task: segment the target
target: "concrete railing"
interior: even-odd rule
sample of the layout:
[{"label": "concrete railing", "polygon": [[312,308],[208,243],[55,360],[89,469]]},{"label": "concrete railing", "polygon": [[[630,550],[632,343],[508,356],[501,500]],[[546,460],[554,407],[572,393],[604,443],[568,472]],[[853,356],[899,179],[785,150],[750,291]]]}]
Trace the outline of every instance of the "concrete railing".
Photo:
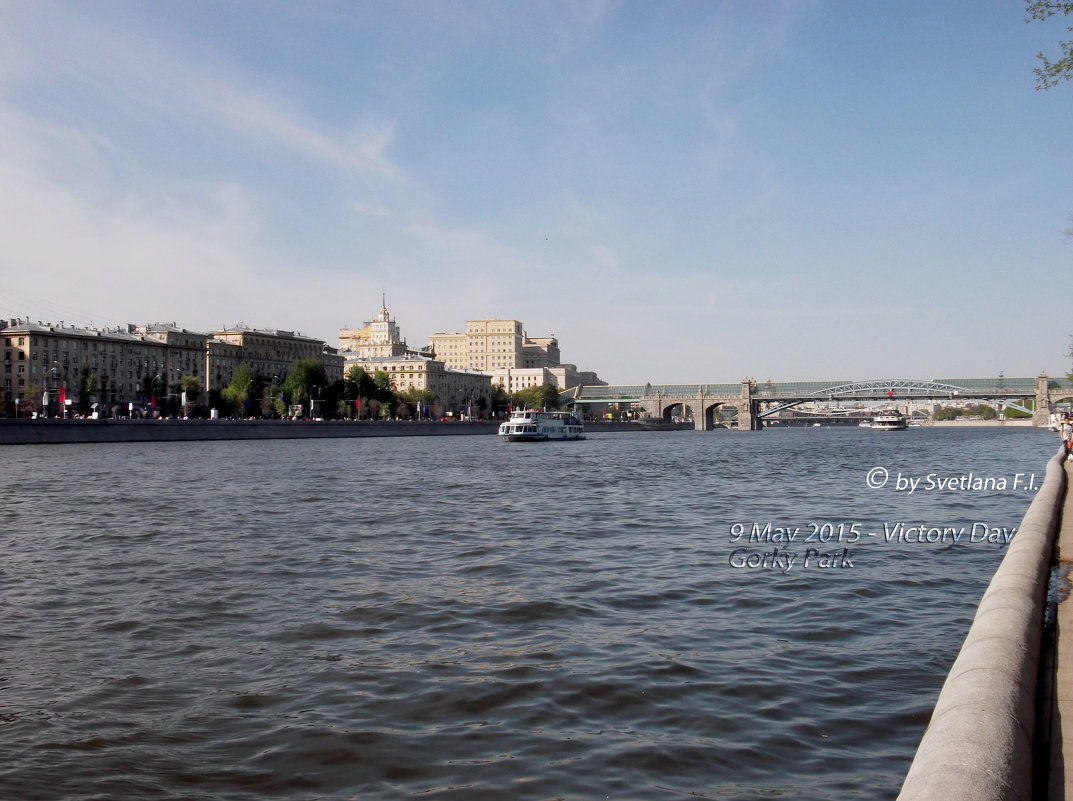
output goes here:
[{"label": "concrete railing", "polygon": [[984,594],[962,648],[949,673],[898,798],[902,801],[966,801],[1031,800],[1032,794],[1036,687],[1042,636],[1043,614],[1059,516],[1066,489],[1064,449],[1047,463],[1045,480],[1023,519],[1017,533]]}]

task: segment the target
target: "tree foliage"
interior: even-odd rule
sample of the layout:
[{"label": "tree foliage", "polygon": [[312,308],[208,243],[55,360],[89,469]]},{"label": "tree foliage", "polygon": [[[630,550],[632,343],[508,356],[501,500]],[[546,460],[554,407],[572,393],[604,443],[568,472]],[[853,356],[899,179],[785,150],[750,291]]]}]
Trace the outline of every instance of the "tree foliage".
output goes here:
[{"label": "tree foliage", "polygon": [[410,388],[396,393],[397,399],[397,411],[400,416],[421,418],[426,415],[425,410],[434,403],[435,399],[434,393],[427,389]]},{"label": "tree foliage", "polygon": [[491,388],[491,397],[490,401],[492,414],[504,413],[511,402],[510,396],[506,391],[502,384],[493,384]]},{"label": "tree foliage", "polygon": [[536,408],[557,409],[559,405],[559,395],[558,388],[553,384],[547,383],[540,386],[530,387],[515,392],[512,397],[514,407],[519,408]]},{"label": "tree foliage", "polygon": [[323,390],[329,385],[323,363],[319,359],[311,358],[297,360],[291,363],[286,379],[283,385],[283,393],[294,403],[300,403],[308,399],[314,398],[314,387]]},{"label": "tree foliage", "polygon": [[250,389],[253,379],[253,372],[247,363],[241,362],[234,371],[230,382],[221,392],[221,396],[228,405],[228,411],[237,414],[242,414],[248,410],[248,401],[250,397]]},{"label": "tree foliage", "polygon": [[[1042,52],[1037,55],[1042,65],[1035,68],[1037,90],[1046,90],[1056,85],[1061,81],[1073,78],[1073,40],[1069,41],[1060,41],[1061,56],[1053,62]],[[1073,3],[1069,0],[1026,0],[1027,21],[1037,20],[1042,21],[1058,14],[1065,16],[1073,15]],[[1067,28],[1073,34],[1073,25]]]},{"label": "tree foliage", "polygon": [[960,408],[948,406],[940,409],[934,415],[934,419],[938,421],[952,420],[963,417],[981,418],[987,420],[994,419],[998,416],[996,410],[991,406],[985,403],[981,403]]},{"label": "tree foliage", "polygon": [[389,374],[386,371],[378,370],[373,373],[372,380],[374,385],[373,398],[382,404],[389,403],[393,400],[394,395]]},{"label": "tree foliage", "polygon": [[377,387],[372,378],[361,365],[353,365],[348,369],[344,384],[344,397],[351,400],[371,398]]}]

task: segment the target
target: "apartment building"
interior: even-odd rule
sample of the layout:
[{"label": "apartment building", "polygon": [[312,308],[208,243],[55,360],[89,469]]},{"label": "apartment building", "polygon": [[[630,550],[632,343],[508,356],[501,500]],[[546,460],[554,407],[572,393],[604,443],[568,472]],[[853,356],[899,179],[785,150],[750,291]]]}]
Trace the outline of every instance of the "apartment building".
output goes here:
[{"label": "apartment building", "polygon": [[204,386],[205,357],[208,335],[179,328],[174,324],[157,323],[152,325],[138,326],[128,326],[129,333],[156,340],[165,345],[164,358],[164,369],[168,376],[193,376],[199,379],[199,383]]},{"label": "apartment building", "polygon": [[221,390],[230,384],[235,371],[243,359],[243,350],[240,344],[210,337],[206,339],[205,360],[205,391]]},{"label": "apartment building", "polygon": [[448,366],[480,371],[488,374],[493,382],[511,393],[531,387],[550,383],[563,390],[581,384],[594,385],[603,383],[593,371],[577,371],[576,365],[562,364],[558,339],[554,335],[543,337],[529,337],[520,321],[501,319],[467,320],[465,332],[443,333],[433,334],[430,338],[432,352]]},{"label": "apartment building", "polygon": [[3,344],[3,398],[6,408],[18,414],[20,408],[35,409],[43,405],[46,394],[50,413],[60,413],[59,397],[76,405],[80,400],[83,375],[93,373],[96,378],[96,390],[88,401],[106,406],[117,402],[126,403],[143,398],[148,381],[156,380],[159,387],[167,382],[169,366],[180,358],[170,359],[165,341],[125,328],[98,330],[18,319],[0,320],[0,334]]},{"label": "apartment building", "polygon": [[[3,344],[2,400],[7,413],[36,410],[47,404],[52,415],[60,412],[59,397],[73,406],[84,400],[102,407],[140,405],[172,392],[182,377],[194,376],[204,392],[221,389],[229,383],[239,363],[247,362],[252,370],[282,382],[293,360],[313,357],[323,362],[329,382],[342,379],[343,359],[337,350],[316,339],[281,330],[261,331],[239,327],[206,334],[179,328],[175,324],[131,325],[108,329],[93,329],[16,319],[0,320],[0,334]],[[80,399],[84,375],[94,375],[95,388],[90,399]]]},{"label": "apartment building", "polygon": [[212,333],[210,338],[241,347],[241,361],[247,363],[254,373],[269,377],[277,384],[285,379],[292,362],[310,358],[323,362],[329,382],[341,380],[343,372],[343,360],[337,349],[327,346],[323,341],[289,331],[274,329],[252,329],[240,325],[233,328],[224,328]]},{"label": "apartment building", "polygon": [[560,353],[557,339],[553,336],[530,338],[519,320],[493,319],[467,320],[465,332],[441,333],[434,334],[429,338],[434,356],[452,368],[476,370],[489,373],[508,369],[551,367],[559,365]]}]

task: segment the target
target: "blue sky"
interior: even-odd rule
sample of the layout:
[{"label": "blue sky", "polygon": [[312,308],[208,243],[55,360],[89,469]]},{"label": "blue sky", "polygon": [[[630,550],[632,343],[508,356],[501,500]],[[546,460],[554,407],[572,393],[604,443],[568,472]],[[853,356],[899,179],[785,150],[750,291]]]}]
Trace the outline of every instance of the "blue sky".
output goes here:
[{"label": "blue sky", "polygon": [[200,331],[235,324],[303,331],[334,344],[340,327],[357,326],[377,313],[382,295],[412,346],[483,316],[521,319],[531,335],[557,334],[564,358],[612,383],[958,377],[1065,373],[1073,324],[1073,178],[1073,83],[1035,92],[1035,55],[1069,37],[1062,19],[1027,24],[1017,0],[898,2],[397,2],[63,2],[0,0],[0,315],[98,325],[167,321]]}]

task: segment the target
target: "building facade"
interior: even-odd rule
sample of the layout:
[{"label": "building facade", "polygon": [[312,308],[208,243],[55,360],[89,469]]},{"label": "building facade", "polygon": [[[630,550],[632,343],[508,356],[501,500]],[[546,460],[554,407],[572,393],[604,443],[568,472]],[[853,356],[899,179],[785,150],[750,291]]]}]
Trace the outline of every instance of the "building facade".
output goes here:
[{"label": "building facade", "polygon": [[220,391],[230,384],[235,371],[242,361],[243,349],[240,345],[220,339],[210,337],[206,339],[205,362],[205,388],[207,392]]},{"label": "building facade", "polygon": [[317,358],[324,366],[328,382],[342,380],[344,357],[321,341],[285,331],[257,331],[243,328],[225,329],[210,335],[179,328],[173,324],[133,325],[110,329],[93,329],[16,319],[0,320],[0,341],[3,345],[4,372],[0,378],[4,412],[15,415],[42,412],[53,416],[73,408],[96,404],[95,411],[111,412],[118,406],[123,413],[153,405],[159,399],[179,396],[180,379],[195,377],[201,390],[198,398],[187,398],[190,403],[204,402],[207,393],[227,386],[240,363],[247,362],[252,369],[281,383],[295,359]]},{"label": "building facade", "polygon": [[475,371],[448,368],[442,361],[426,356],[412,353],[394,357],[375,357],[363,358],[352,353],[346,355],[345,370],[349,371],[352,366],[361,366],[370,377],[380,370],[387,375],[392,389],[401,393],[410,390],[428,391],[435,400],[434,404],[442,411],[458,412],[475,404],[481,398],[490,403],[491,397],[491,376]]},{"label": "building facade", "polygon": [[125,329],[100,330],[15,319],[0,321],[0,335],[3,345],[3,399],[8,410],[17,415],[39,411],[52,415],[64,413],[66,407],[91,404],[106,408],[114,404],[145,403],[154,392],[166,393],[168,384],[174,377],[169,374],[168,346],[159,339]]},{"label": "building facade", "polygon": [[286,377],[291,364],[295,361],[312,358],[322,362],[329,382],[342,380],[343,362],[337,350],[328,346],[321,340],[284,330],[254,329],[238,326],[218,330],[210,335],[212,339],[238,346],[241,350],[241,361],[247,364],[254,373],[270,378],[276,384],[280,384]]},{"label": "building facade", "polygon": [[411,349],[401,335],[399,328],[384,304],[374,320],[366,321],[362,329],[339,329],[339,350],[345,354],[355,354],[361,358],[396,357],[411,353],[419,355],[432,355],[428,353]]},{"label": "building facade", "polygon": [[208,335],[179,328],[173,323],[169,324],[158,323],[153,325],[139,326],[128,326],[129,333],[156,340],[164,344],[164,369],[171,380],[183,376],[194,376],[202,388],[206,390],[205,373],[205,357]]},{"label": "building facade", "polygon": [[465,332],[441,333],[433,334],[430,338],[431,348],[435,356],[450,367],[482,371],[490,374],[507,369],[553,367],[560,364],[560,354],[558,342],[554,336],[534,338],[528,336],[520,321],[503,319],[467,320]]},{"label": "building facade", "polygon": [[501,319],[467,320],[465,332],[433,334],[430,338],[432,352],[449,367],[479,371],[489,375],[492,382],[510,393],[536,386],[551,384],[562,390],[584,383],[590,385],[604,383],[591,371],[580,372],[573,364],[562,364],[559,343],[555,336],[529,337],[520,321]]}]

